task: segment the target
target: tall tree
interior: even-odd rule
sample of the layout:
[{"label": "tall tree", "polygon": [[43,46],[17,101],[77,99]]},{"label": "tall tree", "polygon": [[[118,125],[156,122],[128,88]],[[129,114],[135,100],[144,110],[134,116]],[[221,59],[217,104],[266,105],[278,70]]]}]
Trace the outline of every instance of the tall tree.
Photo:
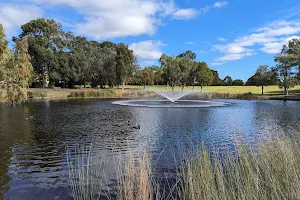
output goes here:
[{"label": "tall tree", "polygon": [[226,86],[228,86],[232,85],[233,80],[232,79],[230,76],[226,76],[223,81]]},{"label": "tall tree", "polygon": [[214,78],[212,85],[215,86],[219,86],[223,84],[223,82],[220,78],[218,72],[214,70],[212,70],[212,71]]},{"label": "tall tree", "polygon": [[160,85],[164,84],[163,75],[163,69],[161,67],[157,66],[149,66],[151,67],[147,67],[152,70],[154,74],[154,84],[156,85]]},{"label": "tall tree", "polygon": [[53,85],[56,80],[55,68],[57,68],[59,64],[58,61],[57,53],[62,47],[63,43],[64,33],[62,30],[62,26],[53,19],[49,19],[39,18],[40,19],[33,20],[28,23],[21,26],[22,32],[19,37],[21,39],[28,38],[29,48],[29,53],[31,57],[31,62],[35,70],[39,76],[41,85],[44,86],[46,85],[46,80],[45,78],[47,74],[49,76],[50,86]]},{"label": "tall tree", "polygon": [[275,58],[275,62],[277,62],[277,69],[279,73],[280,80],[279,85],[280,87],[284,88],[284,95],[288,95],[289,89],[295,86],[296,84],[295,74],[296,74],[294,69],[296,64],[295,61],[295,55],[289,53],[289,49],[288,46],[284,45],[283,46],[281,53],[277,56]]},{"label": "tall tree", "polygon": [[166,80],[167,85],[170,85],[173,91],[174,91],[174,87],[179,84],[180,84],[180,76],[181,72],[180,63],[179,65],[180,58],[172,56],[167,56],[166,54],[162,54],[161,59],[160,57],[160,62],[163,68],[164,72],[164,76]]},{"label": "tall tree", "polygon": [[201,91],[203,90],[203,86],[207,86],[212,84],[213,82],[214,77],[212,71],[210,70],[205,62],[199,62],[198,65],[198,71],[196,79],[199,84],[201,87]]},{"label": "tall tree", "polygon": [[270,85],[274,83],[274,78],[276,78],[276,75],[274,71],[270,70],[268,66],[266,65],[263,65],[259,66],[254,76],[254,82],[256,86],[261,86],[262,92],[263,95],[264,93],[264,86],[266,86]]},{"label": "tall tree", "polygon": [[28,50],[28,41],[26,37],[25,39],[21,40],[17,40],[14,42],[16,42],[14,50],[10,57],[8,62],[6,66],[7,75],[6,79],[7,87],[7,95],[10,102],[22,101],[26,101],[27,99],[27,93],[26,89],[28,85],[28,82],[32,74],[33,70],[32,64],[31,64],[30,60],[30,56]]},{"label": "tall tree", "polygon": [[196,56],[197,57],[195,53],[190,50],[187,50],[187,51],[178,55],[177,57],[182,58],[188,58],[188,59],[193,61],[196,60]]},{"label": "tall tree", "polygon": [[6,73],[5,68],[8,58],[9,53],[8,44],[8,40],[7,42],[6,38],[2,24],[0,24],[0,82],[4,80],[5,78]]},{"label": "tall tree", "polygon": [[122,86],[122,90],[124,90],[125,84],[128,77],[132,75],[135,70],[137,66],[137,58],[134,54],[133,51],[128,48],[128,45],[123,44],[125,43],[120,43],[119,45],[118,43],[116,50],[117,53],[116,58],[116,62],[117,68],[116,70],[117,74],[118,86],[121,82]]},{"label": "tall tree", "polygon": [[152,72],[151,68],[145,68],[142,70],[138,70],[136,75],[138,79],[138,83],[144,86],[144,90],[146,87],[146,85],[153,85],[155,77],[155,75],[153,71]]}]

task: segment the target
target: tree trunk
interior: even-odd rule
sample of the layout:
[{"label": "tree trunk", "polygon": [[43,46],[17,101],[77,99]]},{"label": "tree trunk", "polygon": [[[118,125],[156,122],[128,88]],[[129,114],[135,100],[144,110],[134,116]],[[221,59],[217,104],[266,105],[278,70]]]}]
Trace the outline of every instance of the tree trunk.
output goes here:
[{"label": "tree trunk", "polygon": [[172,91],[174,91],[174,85],[172,85]]},{"label": "tree trunk", "polygon": [[286,87],[284,87],[284,95],[288,95],[288,88]]},{"label": "tree trunk", "polygon": [[194,91],[194,87],[195,87],[193,84],[192,91]]},{"label": "tree trunk", "polygon": [[201,85],[201,91],[203,91],[203,85]]},{"label": "tree trunk", "polygon": [[166,85],[166,90],[168,90],[168,82]]},{"label": "tree trunk", "polygon": [[125,88],[125,81],[126,79],[124,77],[122,84],[122,89],[124,92]]},{"label": "tree trunk", "polygon": [[183,84],[181,91],[182,93],[183,91],[185,86]]},{"label": "tree trunk", "polygon": [[144,83],[144,90],[146,87],[146,83]]},{"label": "tree trunk", "polygon": [[262,96],[264,93],[264,86],[262,84]]}]

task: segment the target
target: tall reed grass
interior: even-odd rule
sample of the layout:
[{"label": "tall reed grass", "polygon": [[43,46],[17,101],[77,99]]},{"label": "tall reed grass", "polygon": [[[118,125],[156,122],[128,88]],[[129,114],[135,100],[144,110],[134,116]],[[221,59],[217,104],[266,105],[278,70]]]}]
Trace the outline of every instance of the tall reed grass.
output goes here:
[{"label": "tall reed grass", "polygon": [[[239,145],[235,152],[229,151],[208,150],[204,147],[200,148],[198,153],[191,158],[186,158],[187,161],[183,164],[178,164],[176,180],[171,183],[166,179],[167,187],[159,183],[153,173],[154,167],[151,163],[150,155],[146,152],[141,154],[135,155],[131,154],[125,158],[124,162],[115,159],[116,188],[110,191],[103,196],[108,199],[136,200],[165,199],[184,199],[188,200],[209,199],[218,199],[222,200],[241,199],[300,199],[300,148],[299,141],[288,139],[277,139],[275,140],[262,142],[257,148],[249,148],[243,145]],[[84,160],[80,155],[75,163],[68,160],[70,172],[70,182],[74,199],[98,199],[100,191],[103,191],[103,183],[107,182],[106,172],[103,167],[105,160],[96,158],[86,150]],[[94,160],[94,164],[91,164],[91,160]]]}]

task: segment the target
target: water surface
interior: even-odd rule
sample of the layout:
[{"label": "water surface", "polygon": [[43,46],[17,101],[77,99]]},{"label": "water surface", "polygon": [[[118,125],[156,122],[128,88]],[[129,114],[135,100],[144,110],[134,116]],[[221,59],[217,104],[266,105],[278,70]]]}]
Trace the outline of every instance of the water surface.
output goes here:
[{"label": "water surface", "polygon": [[[76,100],[52,101],[31,102],[13,107],[0,103],[0,199],[24,199],[28,200],[41,199],[72,199],[68,186],[68,169],[66,159],[66,145],[87,144],[92,142],[103,152],[112,152],[125,154],[129,149],[139,152],[150,151],[157,162],[156,176],[172,175],[175,164],[174,159],[183,151],[190,152],[204,141],[208,147],[221,148],[235,145],[237,140],[241,140],[247,144],[254,145],[263,138],[271,138],[279,134],[286,134],[300,130],[298,124],[300,120],[300,103],[289,101],[249,101],[227,100],[221,101],[231,104],[224,107],[200,108],[155,108],[123,106],[111,104],[115,100],[80,99]],[[111,184],[115,182],[112,177]]]}]

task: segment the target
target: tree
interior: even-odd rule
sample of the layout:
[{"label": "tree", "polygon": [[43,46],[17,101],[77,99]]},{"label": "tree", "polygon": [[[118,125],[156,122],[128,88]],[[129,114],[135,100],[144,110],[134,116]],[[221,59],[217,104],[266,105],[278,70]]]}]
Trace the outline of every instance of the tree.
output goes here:
[{"label": "tree", "polygon": [[274,60],[278,63],[277,66],[277,70],[279,73],[279,79],[280,77],[279,86],[283,88],[284,88],[284,95],[288,95],[288,90],[296,85],[295,73],[296,75],[294,68],[296,64],[295,59],[296,59],[294,54],[290,54],[289,52],[289,48],[285,45],[284,44],[281,53],[277,56],[276,56]]},{"label": "tree", "polygon": [[154,81],[154,77],[155,77],[154,73],[150,68],[146,68],[142,70],[138,70],[136,75],[138,79],[139,84],[144,85],[144,90],[146,87],[146,85],[153,85]]},{"label": "tree", "polygon": [[116,72],[117,72],[117,76],[118,86],[121,82],[122,84],[122,90],[124,90],[125,84],[127,78],[132,75],[138,65],[137,62],[137,58],[134,54],[133,51],[128,48],[128,46],[123,43],[121,43],[117,45],[116,52],[117,52],[116,59],[116,63],[117,67]]},{"label": "tree", "polygon": [[226,86],[228,86],[232,85],[232,81],[233,81],[231,77],[230,76],[226,76],[223,81]]},{"label": "tree", "polygon": [[223,81],[221,80],[217,71],[212,70],[212,71],[214,78],[212,85],[215,86],[219,86],[223,84]]},{"label": "tree", "polygon": [[6,73],[5,68],[8,58],[9,53],[8,44],[8,40],[7,42],[6,38],[2,24],[0,24],[0,82],[5,80],[5,77]]},{"label": "tree", "polygon": [[28,41],[26,37],[25,39],[21,40],[16,40],[15,43],[15,47],[13,52],[9,58],[8,62],[6,66],[7,78],[6,76],[7,90],[7,95],[10,102],[22,101],[26,101],[27,99],[27,93],[26,89],[28,85],[28,82],[32,74],[33,70],[32,64],[31,64],[30,60],[30,56],[28,50]]},{"label": "tree", "polygon": [[196,60],[196,54],[190,50],[185,51],[187,52],[182,53],[177,56],[179,58],[188,58],[188,59],[193,61]]},{"label": "tree", "polygon": [[[58,51],[63,48],[64,33],[62,30],[62,26],[53,19],[49,19],[39,18],[40,19],[33,20],[28,23],[21,26],[22,32],[19,37],[21,39],[28,38],[29,49],[29,53],[31,58],[31,62],[37,74],[39,74],[40,83],[43,87],[46,86],[46,75],[50,76],[49,77],[50,85],[51,87],[57,79],[57,72],[54,70],[59,66],[58,59]],[[15,40],[18,38],[13,38]]]},{"label": "tree", "polygon": [[233,80],[232,85],[237,86],[243,86],[244,85],[244,81],[240,79],[235,79],[237,80]]},{"label": "tree", "polygon": [[161,58],[159,60],[163,68],[164,72],[164,77],[168,86],[169,84],[174,92],[174,87],[179,84],[180,84],[180,76],[181,72],[180,63],[179,65],[180,58],[172,56],[167,56],[166,54],[162,54]]},{"label": "tree", "polygon": [[[257,86],[261,86],[262,88],[262,94],[264,94],[264,86],[266,86],[270,85],[274,83],[274,79],[276,79],[276,75],[274,71],[275,70],[270,70],[268,66],[266,65],[263,65],[259,66],[254,76],[253,77],[253,83]],[[277,84],[276,81],[275,84]]]},{"label": "tree", "polygon": [[154,74],[154,84],[157,85],[162,85],[164,84],[163,75],[163,69],[161,67],[157,66],[151,66],[147,68],[151,69]]},{"label": "tree", "polygon": [[203,90],[203,86],[207,86],[212,84],[213,82],[214,77],[212,71],[210,70],[205,62],[198,62],[198,72],[196,77],[196,81],[198,82],[201,87],[201,91]]}]

